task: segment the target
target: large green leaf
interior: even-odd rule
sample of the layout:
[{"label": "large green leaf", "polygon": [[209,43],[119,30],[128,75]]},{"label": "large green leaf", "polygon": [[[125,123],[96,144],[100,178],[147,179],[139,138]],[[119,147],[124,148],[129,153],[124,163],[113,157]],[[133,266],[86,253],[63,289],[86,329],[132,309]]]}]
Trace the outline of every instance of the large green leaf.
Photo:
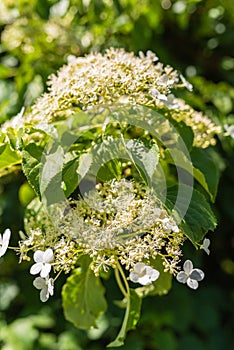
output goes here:
[{"label": "large green leaf", "polygon": [[127,332],[131,330],[135,329],[136,326],[140,317],[141,305],[142,300],[140,296],[138,295],[134,289],[130,289],[130,295],[127,301],[125,315],[122,326],[115,340],[108,345],[108,347],[118,347],[124,345],[124,341],[126,337]]},{"label": "large green leaf", "polygon": [[[164,151],[166,161],[170,164],[174,164],[176,167],[181,168],[187,171],[190,175],[196,179],[209,195],[211,200],[214,201],[216,196],[219,179],[220,172],[217,167],[208,150],[196,148],[193,148],[190,155],[185,153],[178,149],[173,149],[169,151],[168,149]],[[190,178],[191,186],[194,179]]]},{"label": "large green leaf", "polygon": [[[177,213],[179,218],[181,220],[180,226],[184,231],[187,237],[191,240],[194,245],[203,239],[204,235],[210,230],[214,230],[217,224],[215,215],[214,214],[209,203],[203,194],[196,190],[189,187],[189,186],[182,184],[179,185],[180,190],[178,193],[178,186],[175,186],[168,188],[167,195],[167,205],[168,209],[173,210]],[[188,203],[188,193],[190,194],[192,190],[192,194],[190,201]]]},{"label": "large green leaf", "polygon": [[95,276],[93,272],[89,267],[90,263],[89,257],[83,257],[80,261],[80,268],[74,270],[71,276],[67,280],[62,290],[63,307],[65,316],[66,319],[71,322],[77,327],[81,329],[89,329],[96,326],[96,321],[101,313],[105,312],[107,305],[104,295],[105,291],[101,283],[100,278]]}]

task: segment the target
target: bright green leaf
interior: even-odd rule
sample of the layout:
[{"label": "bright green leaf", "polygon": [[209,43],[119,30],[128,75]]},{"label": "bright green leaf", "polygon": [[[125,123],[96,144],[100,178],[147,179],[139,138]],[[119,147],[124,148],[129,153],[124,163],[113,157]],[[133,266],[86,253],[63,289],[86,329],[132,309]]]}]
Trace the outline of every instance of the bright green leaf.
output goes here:
[{"label": "bright green leaf", "polygon": [[105,290],[101,283],[100,278],[95,276],[93,272],[89,267],[90,263],[89,257],[83,257],[80,261],[80,268],[74,270],[71,276],[67,280],[63,288],[62,293],[64,314],[66,319],[74,324],[78,328],[85,329],[89,329],[96,326],[96,321],[99,316],[106,310],[107,304],[104,296]]}]

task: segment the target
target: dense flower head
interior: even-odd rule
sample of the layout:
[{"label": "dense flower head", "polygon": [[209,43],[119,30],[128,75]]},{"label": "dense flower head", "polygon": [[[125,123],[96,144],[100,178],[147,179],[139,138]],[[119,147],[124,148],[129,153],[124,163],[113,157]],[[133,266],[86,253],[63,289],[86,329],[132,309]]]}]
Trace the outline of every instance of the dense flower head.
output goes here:
[{"label": "dense flower head", "polygon": [[[177,263],[181,255],[180,247],[185,239],[183,234],[170,214],[163,208],[162,204],[152,191],[133,181],[123,179],[119,181],[114,180],[101,184],[97,184],[95,189],[90,191],[82,197],[67,203],[66,207],[56,204],[53,209],[53,224],[48,220],[47,226],[43,220],[43,225],[47,233],[36,234],[32,228],[31,232],[33,239],[28,238],[20,244],[21,255],[25,256],[30,249],[37,247],[37,251],[34,255],[33,273],[38,273],[46,269],[52,258],[52,252],[48,258],[44,257],[45,253],[51,252],[51,247],[54,252],[53,267],[55,271],[63,270],[68,273],[75,265],[80,255],[87,254],[92,258],[91,267],[97,275],[101,269],[106,270],[110,267],[115,268],[118,261],[128,270],[132,270],[137,262],[153,260],[159,255],[162,259],[165,269],[174,274],[177,270]],[[42,252],[38,247],[47,247],[46,252]]]},{"label": "dense flower head", "polygon": [[19,117],[15,123],[14,118],[3,126],[3,130],[12,125],[26,123],[38,123],[45,122],[50,123],[57,120],[66,118],[70,116],[80,109],[87,110],[92,105],[116,103],[121,103],[138,104],[156,108],[164,114],[170,116],[178,121],[182,120],[193,129],[194,135],[194,143],[196,146],[207,147],[211,144],[215,143],[214,135],[221,132],[220,127],[215,125],[209,118],[201,113],[196,111],[182,100],[174,96],[172,91],[184,87],[191,90],[191,85],[170,66],[164,66],[159,61],[156,55],[150,51],[145,54],[139,51],[139,56],[135,56],[132,52],[127,52],[123,49],[119,49],[109,48],[104,54],[98,53],[91,53],[83,57],[68,56],[68,65],[63,66],[56,75],[51,75],[48,82],[49,88],[49,92],[41,96],[32,107],[31,111],[27,112],[22,120]]}]

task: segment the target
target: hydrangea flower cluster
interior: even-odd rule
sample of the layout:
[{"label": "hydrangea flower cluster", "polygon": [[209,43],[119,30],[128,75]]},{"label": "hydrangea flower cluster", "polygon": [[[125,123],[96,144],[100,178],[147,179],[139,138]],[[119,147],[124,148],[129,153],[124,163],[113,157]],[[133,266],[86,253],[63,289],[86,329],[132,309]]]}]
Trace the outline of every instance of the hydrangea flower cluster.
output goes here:
[{"label": "hydrangea flower cluster", "polygon": [[[68,202],[66,207],[58,205],[54,205],[50,218],[46,219],[46,214],[42,219],[47,233],[41,232],[32,227],[38,223],[30,222],[31,229],[29,238],[20,242],[21,258],[27,260],[29,251],[38,248],[34,254],[35,263],[31,269],[31,274],[39,273],[42,278],[46,278],[50,271],[50,262],[53,258],[53,268],[56,273],[62,270],[67,273],[75,267],[78,257],[88,254],[92,260],[91,268],[98,277],[102,270],[106,271],[111,267],[115,269],[119,261],[127,270],[133,271],[138,267],[137,263],[150,264],[150,259],[161,256],[165,270],[175,274],[178,269],[177,265],[181,255],[180,246],[184,243],[185,237],[173,218],[169,215],[155,195],[150,191],[132,181],[123,179],[119,181],[114,180],[103,184],[96,185],[96,189],[91,191],[82,198]],[[51,246],[54,250],[54,259],[52,253]],[[38,247],[47,251],[41,251]]]},{"label": "hydrangea flower cluster", "polygon": [[6,129],[9,127],[18,125],[19,127],[27,123],[32,124],[43,122],[50,123],[54,121],[66,118],[70,116],[80,109],[87,110],[90,106],[95,105],[115,103],[121,103],[138,104],[155,108],[177,121],[183,121],[193,129],[194,135],[194,145],[205,148],[215,143],[214,135],[221,132],[220,127],[216,125],[206,116],[201,113],[196,111],[180,99],[175,97],[171,91],[181,88],[193,89],[186,79],[170,66],[164,67],[155,54],[149,51],[145,55],[140,51],[138,57],[121,49],[109,48],[103,55],[100,53],[91,53],[83,57],[68,56],[68,64],[59,70],[57,75],[51,75],[48,83],[49,87],[49,92],[40,97],[30,111],[27,111],[24,116],[14,118],[6,123],[2,128]]}]

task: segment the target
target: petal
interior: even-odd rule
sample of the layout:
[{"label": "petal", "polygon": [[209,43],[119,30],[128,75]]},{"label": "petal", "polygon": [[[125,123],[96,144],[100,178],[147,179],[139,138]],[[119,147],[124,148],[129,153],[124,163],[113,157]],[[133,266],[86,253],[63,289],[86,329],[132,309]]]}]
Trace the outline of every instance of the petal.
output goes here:
[{"label": "petal", "polygon": [[53,258],[53,250],[50,248],[46,250],[43,254],[43,262],[47,263],[51,262],[51,261]]},{"label": "petal", "polygon": [[193,269],[190,275],[190,278],[194,280],[199,281],[203,280],[204,276],[204,272],[202,270],[198,269]]},{"label": "petal", "polygon": [[11,233],[10,229],[6,229],[3,234],[3,244],[5,240],[9,245],[9,241],[10,239]]},{"label": "petal", "polygon": [[138,284],[139,283],[142,285],[147,285],[151,284],[152,281],[151,280],[148,275],[144,275],[144,276],[139,278],[138,280]]},{"label": "petal", "polygon": [[42,289],[46,286],[46,282],[45,279],[41,278],[42,277],[37,277],[33,282],[34,287],[38,289]]},{"label": "petal", "polygon": [[43,266],[44,265],[40,262],[38,262],[31,266],[30,271],[30,272],[32,275],[36,275],[36,274],[40,273],[41,270]]},{"label": "petal", "polygon": [[129,276],[130,280],[135,283],[138,283],[139,275],[133,271],[132,271]]},{"label": "petal", "polygon": [[186,273],[184,271],[180,271],[177,275],[176,278],[178,282],[182,283],[186,283],[188,277]]},{"label": "petal", "polygon": [[151,267],[147,267],[146,269],[146,273],[150,280],[153,281],[157,280],[160,274],[158,270],[154,269]]},{"label": "petal", "polygon": [[143,263],[138,262],[134,267],[134,272],[140,274],[142,274],[144,272],[146,265]]},{"label": "petal", "polygon": [[41,250],[37,250],[34,254],[33,256],[34,260],[34,261],[38,263],[43,261],[43,256],[44,252]]},{"label": "petal", "polygon": [[48,300],[49,296],[49,295],[48,291],[47,286],[41,290],[40,295],[40,299],[42,302],[46,302]]},{"label": "petal", "polygon": [[0,235],[0,257],[2,257],[6,252],[8,247],[11,234],[11,233],[10,229],[6,229],[3,234],[4,235]]},{"label": "petal", "polygon": [[42,278],[46,278],[49,274],[51,270],[51,265],[49,264],[43,264],[40,275]]},{"label": "petal", "polygon": [[190,260],[186,260],[183,266],[184,271],[187,275],[188,277],[193,268],[193,265],[191,261]]},{"label": "petal", "polygon": [[54,293],[54,282],[52,278],[49,279],[47,285],[48,283],[48,292],[50,296],[51,294],[51,297]]},{"label": "petal", "polygon": [[188,278],[187,283],[188,286],[193,289],[197,289],[198,287],[198,282],[195,280]]}]

